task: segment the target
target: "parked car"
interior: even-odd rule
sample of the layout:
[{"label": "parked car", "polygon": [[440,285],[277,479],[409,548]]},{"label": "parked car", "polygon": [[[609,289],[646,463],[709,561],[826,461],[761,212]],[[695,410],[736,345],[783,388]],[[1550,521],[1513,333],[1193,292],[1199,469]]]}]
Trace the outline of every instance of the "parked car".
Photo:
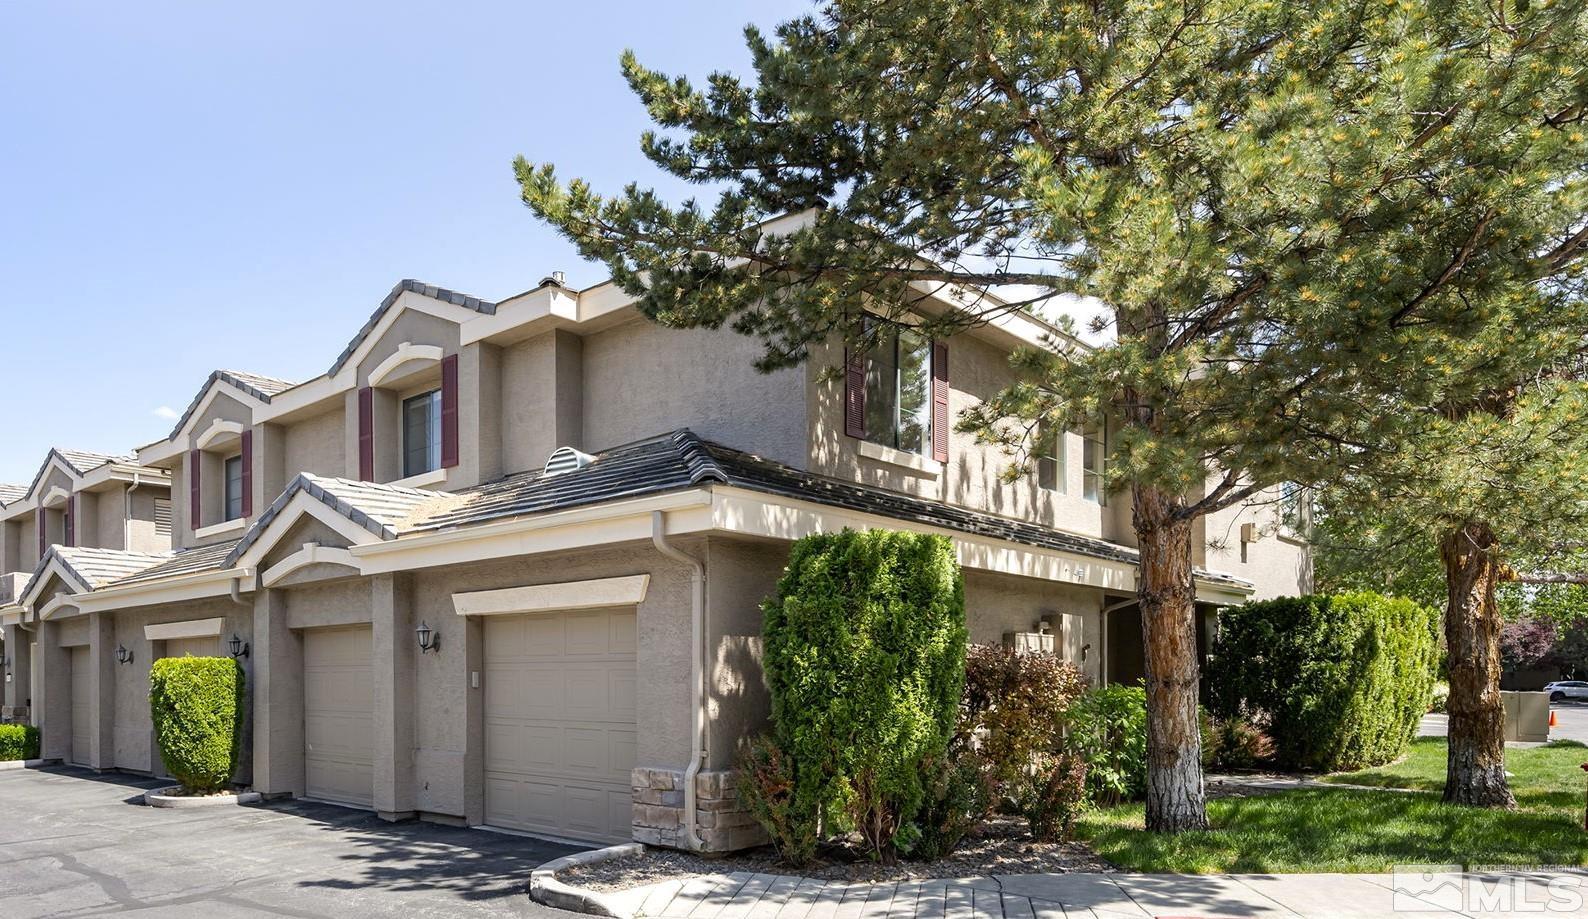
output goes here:
[{"label": "parked car", "polygon": [[1568,699],[1588,699],[1588,681],[1572,680],[1547,683],[1542,690],[1549,694],[1549,699],[1552,703]]}]

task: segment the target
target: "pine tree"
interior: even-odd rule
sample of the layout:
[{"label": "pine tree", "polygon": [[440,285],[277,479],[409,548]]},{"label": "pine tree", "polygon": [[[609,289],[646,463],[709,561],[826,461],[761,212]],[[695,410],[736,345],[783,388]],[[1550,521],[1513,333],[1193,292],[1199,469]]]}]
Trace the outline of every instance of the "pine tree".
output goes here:
[{"label": "pine tree", "polygon": [[[861,302],[903,315],[944,291],[968,293],[956,311],[923,317],[933,335],[1067,293],[1100,300],[1113,344],[1090,351],[1036,350],[1018,357],[1024,380],[963,422],[1017,451],[1036,421],[1112,414],[1123,420],[1111,459],[1113,485],[1130,491],[1138,544],[1150,715],[1148,827],[1169,832],[1206,826],[1197,729],[1192,524],[1281,481],[1321,482],[1395,444],[1410,407],[1462,403],[1561,353],[1582,331],[1578,285],[1588,235],[1584,173],[1588,46],[1581,4],[1307,0],[970,0],[837,0],[766,35],[747,29],[754,78],[712,73],[704,87],[645,68],[629,53],[621,66],[659,130],[644,134],[643,151],[662,170],[709,188],[714,200],[671,203],[635,184],[610,197],[521,159],[515,165],[526,205],[611,270],[652,320],[679,327],[727,325],[764,342],[763,370],[802,363],[817,342],[865,339]],[[1002,300],[975,292],[1014,283],[1033,293]]]}]

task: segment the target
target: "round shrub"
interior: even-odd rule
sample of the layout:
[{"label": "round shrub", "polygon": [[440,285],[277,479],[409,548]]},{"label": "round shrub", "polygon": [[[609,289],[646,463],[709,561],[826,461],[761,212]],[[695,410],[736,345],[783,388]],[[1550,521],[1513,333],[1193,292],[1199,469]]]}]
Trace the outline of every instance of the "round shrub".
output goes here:
[{"label": "round shrub", "polygon": [[151,667],[150,702],[156,740],[166,770],[190,793],[210,793],[224,789],[235,772],[239,750],[245,674],[237,661],[226,657],[187,657],[158,659]]},{"label": "round shrub", "polygon": [[[910,849],[920,834],[914,822],[928,791],[921,764],[941,759],[955,727],[964,681],[966,633],[962,577],[950,541],[943,537],[902,532],[846,530],[797,540],[775,595],[764,603],[765,670],[772,697],[772,739],[793,778],[792,797],[783,811],[789,820],[814,822],[826,836],[858,829],[872,857],[887,858]],[[783,831],[803,839],[805,830]]]},{"label": "round shrub", "polygon": [[0,761],[37,759],[39,755],[39,731],[35,726],[18,724],[0,724]]},{"label": "round shrub", "polygon": [[1245,715],[1262,725],[1273,743],[1275,760],[1284,767],[1326,771],[1359,768],[1388,762],[1406,751],[1431,698],[1438,653],[1439,614],[1410,600],[1365,593],[1284,598],[1248,604],[1225,611],[1207,671],[1212,712],[1223,720]]}]

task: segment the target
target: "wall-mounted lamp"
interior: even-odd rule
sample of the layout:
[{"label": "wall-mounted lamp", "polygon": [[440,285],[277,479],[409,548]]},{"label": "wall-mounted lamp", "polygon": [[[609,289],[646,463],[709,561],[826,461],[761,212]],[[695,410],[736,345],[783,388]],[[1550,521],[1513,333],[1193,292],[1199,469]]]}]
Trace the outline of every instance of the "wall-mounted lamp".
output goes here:
[{"label": "wall-mounted lamp", "polygon": [[421,653],[426,653],[439,648],[439,635],[423,620],[416,630],[416,634]]},{"label": "wall-mounted lamp", "polygon": [[119,663],[124,665],[133,661],[133,653],[122,645],[118,644],[116,651],[116,656]]},{"label": "wall-mounted lamp", "polygon": [[234,631],[234,634],[228,643],[230,654],[235,659],[249,656],[250,650],[248,643],[243,641]]}]

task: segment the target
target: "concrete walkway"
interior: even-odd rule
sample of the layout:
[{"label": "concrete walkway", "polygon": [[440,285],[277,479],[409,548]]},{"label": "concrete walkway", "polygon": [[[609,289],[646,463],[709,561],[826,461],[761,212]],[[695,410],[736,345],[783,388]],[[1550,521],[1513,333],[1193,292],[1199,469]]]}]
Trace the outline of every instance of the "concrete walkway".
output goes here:
[{"label": "concrete walkway", "polygon": [[1061,919],[1121,917],[1359,917],[1400,915],[1476,917],[1520,915],[1587,916],[1588,873],[1558,872],[1508,875],[1411,875],[1398,893],[1395,876],[1350,874],[1202,876],[1086,873],[1002,876],[967,879],[853,884],[783,876],[737,873],[662,882],[608,896],[629,915],[675,919]]}]

